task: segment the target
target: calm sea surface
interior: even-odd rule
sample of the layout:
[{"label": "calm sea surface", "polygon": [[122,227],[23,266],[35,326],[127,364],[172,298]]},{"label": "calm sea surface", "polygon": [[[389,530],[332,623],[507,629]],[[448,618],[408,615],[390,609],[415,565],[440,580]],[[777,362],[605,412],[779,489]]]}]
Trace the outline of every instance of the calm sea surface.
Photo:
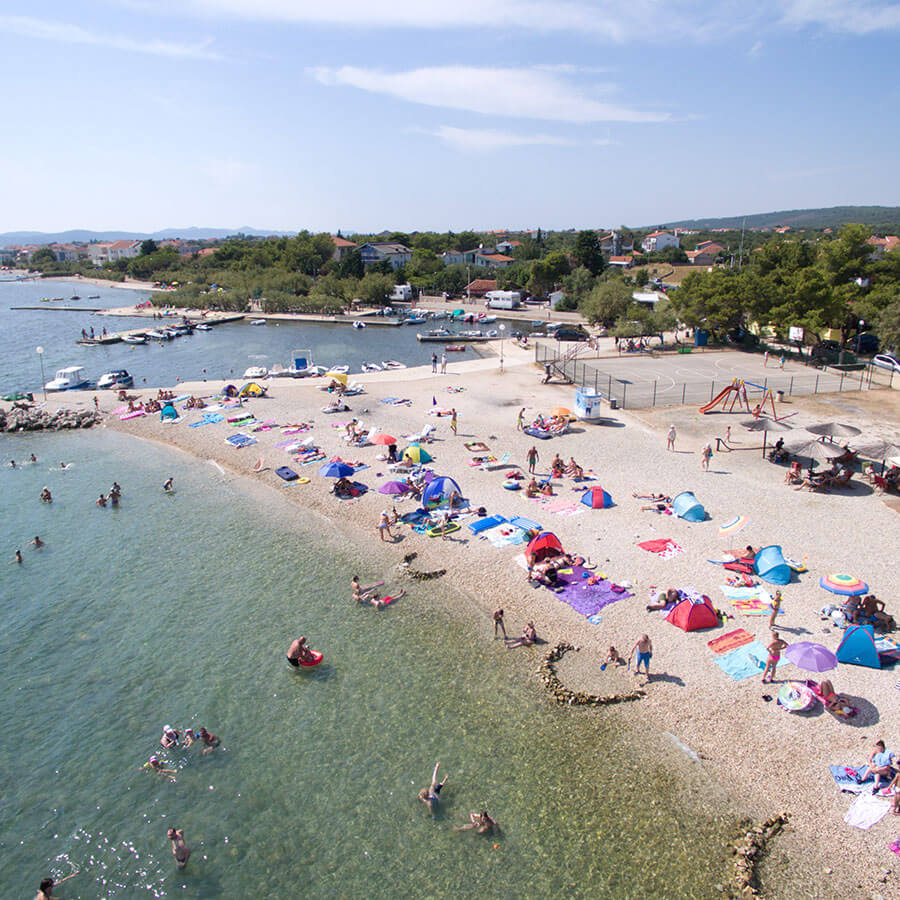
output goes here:
[{"label": "calm sea surface", "polygon": [[[296,349],[311,350],[314,361],[321,365],[349,365],[351,373],[360,373],[362,363],[394,359],[410,365],[426,365],[435,349],[440,354],[440,345],[418,342],[415,334],[425,326],[375,327],[354,330],[351,326],[310,323],[270,322],[265,326],[250,326],[247,319],[165,342],[137,346],[122,344],[83,346],[76,344],[82,328],[100,333],[105,326],[111,332],[137,328],[151,328],[161,323],[143,318],[96,316],[85,307],[110,308],[136,304],[148,298],[148,293],[69,282],[16,282],[0,279],[0,395],[16,390],[38,391],[41,384],[41,368],[36,346],[43,346],[45,382],[50,380],[57,369],[72,365],[85,366],[88,377],[95,380],[110,369],[126,368],[135,378],[135,385],[172,386],[177,380],[239,379],[249,366],[290,366]],[[62,303],[40,303],[43,296],[60,296],[68,298]],[[472,358],[476,353],[471,345],[459,358]],[[38,310],[10,310],[15,306],[39,306]],[[85,311],[65,311],[57,307],[76,307]],[[68,300],[77,292],[81,300]]]},{"label": "calm sea surface", "polygon": [[[390,580],[394,558],[359,552],[347,538],[285,499],[282,491],[265,489],[174,451],[99,430],[84,434],[0,436],[0,531],[3,535],[0,624],[3,689],[0,693],[0,896],[33,896],[42,875],[81,871],[58,891],[63,898],[250,897],[312,892],[327,897],[710,897],[723,872],[721,804],[678,751],[649,735],[640,740],[603,730],[604,717],[552,707],[532,676],[539,660],[535,650],[508,652],[490,639],[488,622],[441,582],[423,583],[383,612],[355,607],[348,598],[349,577]],[[140,767],[156,751],[162,725],[208,727],[224,744],[207,758],[194,749],[162,753],[178,774],[174,784]],[[289,641],[302,631],[326,657],[319,669],[298,673],[283,660]],[[438,759],[449,780],[435,817],[415,798]],[[483,804],[503,826],[493,840],[452,830]],[[193,855],[186,871],[176,871],[164,833],[169,825],[183,828]],[[125,489],[120,509],[99,509],[92,501],[116,479]],[[39,463],[14,470],[4,464],[33,452]],[[160,484],[174,474],[177,493],[165,496]],[[52,506],[38,502],[44,484],[54,493]],[[26,545],[37,533],[48,545],[39,552]],[[6,564],[21,546],[25,565]]]}]

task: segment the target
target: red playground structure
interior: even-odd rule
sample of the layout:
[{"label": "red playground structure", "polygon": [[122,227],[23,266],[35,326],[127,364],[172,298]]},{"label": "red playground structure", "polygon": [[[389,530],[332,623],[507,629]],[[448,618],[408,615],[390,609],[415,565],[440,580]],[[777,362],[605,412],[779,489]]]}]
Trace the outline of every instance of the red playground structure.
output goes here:
[{"label": "red playground structure", "polygon": [[722,403],[724,412],[732,412],[736,403],[740,409],[746,409],[746,413],[751,413],[751,409],[744,380],[735,378],[731,384],[727,386],[708,403],[699,408],[700,413],[705,414],[710,412]]}]

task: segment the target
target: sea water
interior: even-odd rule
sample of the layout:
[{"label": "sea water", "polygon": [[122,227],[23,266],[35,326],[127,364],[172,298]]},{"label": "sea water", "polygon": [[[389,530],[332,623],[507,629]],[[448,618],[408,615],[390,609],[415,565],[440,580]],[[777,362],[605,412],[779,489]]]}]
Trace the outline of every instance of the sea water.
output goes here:
[{"label": "sea water", "polygon": [[[134,376],[136,386],[174,386],[178,381],[211,379],[238,380],[249,367],[291,366],[295,350],[311,350],[314,363],[321,365],[349,365],[351,374],[360,372],[363,362],[380,364],[386,360],[396,360],[409,365],[426,365],[434,352],[441,353],[442,345],[418,341],[416,334],[426,326],[371,326],[358,330],[348,325],[270,320],[266,326],[250,326],[250,317],[164,342],[150,341],[145,345],[114,344],[78,346],[82,329],[100,334],[105,326],[108,332],[163,327],[171,322],[135,317],[95,316],[89,308],[115,308],[141,303],[151,295],[145,292],[70,282],[12,281],[0,278],[0,394],[41,390],[41,361],[35,347],[43,347],[44,382],[51,380],[57,369],[73,365],[83,366],[92,381],[107,371],[124,368]],[[43,295],[70,297],[76,290],[80,299],[54,303],[40,303]],[[472,344],[465,353],[453,355],[462,360],[476,355]],[[32,306],[38,309],[10,309],[19,306]]]},{"label": "sea water", "polygon": [[[81,873],[57,890],[62,898],[245,897],[308,893],[329,897],[711,897],[724,872],[723,835],[731,825],[696,765],[654,736],[615,732],[610,715],[553,706],[535,678],[540,648],[506,651],[469,599],[439,581],[408,584],[409,594],[380,612],[350,600],[351,575],[396,586],[395,569],[401,550],[376,546],[374,553],[286,498],[308,486],[263,487],[167,448],[98,430],[75,434],[0,437],[2,564],[0,736],[0,896],[31,896],[45,874]],[[198,747],[165,752],[158,742],[164,723],[179,729],[203,725],[223,739],[220,749],[203,757]],[[314,670],[292,670],[283,658],[290,641],[302,633],[325,658]],[[438,760],[448,780],[434,815],[416,798]],[[483,807],[502,825],[501,834],[487,838],[453,830]],[[185,871],[176,870],[165,833],[169,826],[183,829],[193,854]],[[116,480],[124,490],[119,508],[98,508],[93,501]],[[154,752],[177,772],[174,783],[141,767]],[[39,462],[12,470],[7,459],[24,460],[33,451]],[[52,490],[52,505],[38,500],[44,485]],[[26,546],[37,534],[47,543],[41,550]],[[169,475],[175,477],[174,495],[161,490]],[[25,564],[8,563],[21,546]]]}]

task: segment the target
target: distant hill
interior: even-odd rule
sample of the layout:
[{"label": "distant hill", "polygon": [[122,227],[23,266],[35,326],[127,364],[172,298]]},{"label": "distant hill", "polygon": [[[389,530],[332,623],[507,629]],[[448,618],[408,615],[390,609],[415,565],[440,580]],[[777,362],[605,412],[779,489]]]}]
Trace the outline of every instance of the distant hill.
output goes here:
[{"label": "distant hill", "polygon": [[844,224],[857,223],[871,226],[873,230],[894,233],[900,232],[900,207],[868,206],[847,206],[841,207],[783,211],[722,218],[711,218],[673,221],[665,224],[666,228],[681,227],[705,231],[717,228],[730,228],[738,230],[745,224],[746,228],[761,228],[788,225],[795,229],[821,230],[827,228],[836,228]]},{"label": "distant hill", "polygon": [[155,239],[159,240],[180,238],[187,240],[207,240],[222,239],[239,233],[251,236],[259,237],[296,233],[278,230],[264,231],[247,227],[232,229],[210,228],[192,226],[183,228],[169,228],[150,233],[122,231],[95,231],[79,229],[53,233],[26,231],[0,233],[0,247],[12,245],[84,242],[99,241]]}]

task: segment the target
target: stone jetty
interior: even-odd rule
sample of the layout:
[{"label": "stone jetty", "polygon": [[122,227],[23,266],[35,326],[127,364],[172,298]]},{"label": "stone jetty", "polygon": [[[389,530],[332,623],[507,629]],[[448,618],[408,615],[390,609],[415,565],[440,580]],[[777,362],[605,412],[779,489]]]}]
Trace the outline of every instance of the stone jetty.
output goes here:
[{"label": "stone jetty", "polygon": [[51,431],[70,429],[88,428],[100,422],[103,418],[100,414],[90,410],[58,409],[52,412],[25,405],[16,405],[6,410],[0,408],[0,432]]}]

